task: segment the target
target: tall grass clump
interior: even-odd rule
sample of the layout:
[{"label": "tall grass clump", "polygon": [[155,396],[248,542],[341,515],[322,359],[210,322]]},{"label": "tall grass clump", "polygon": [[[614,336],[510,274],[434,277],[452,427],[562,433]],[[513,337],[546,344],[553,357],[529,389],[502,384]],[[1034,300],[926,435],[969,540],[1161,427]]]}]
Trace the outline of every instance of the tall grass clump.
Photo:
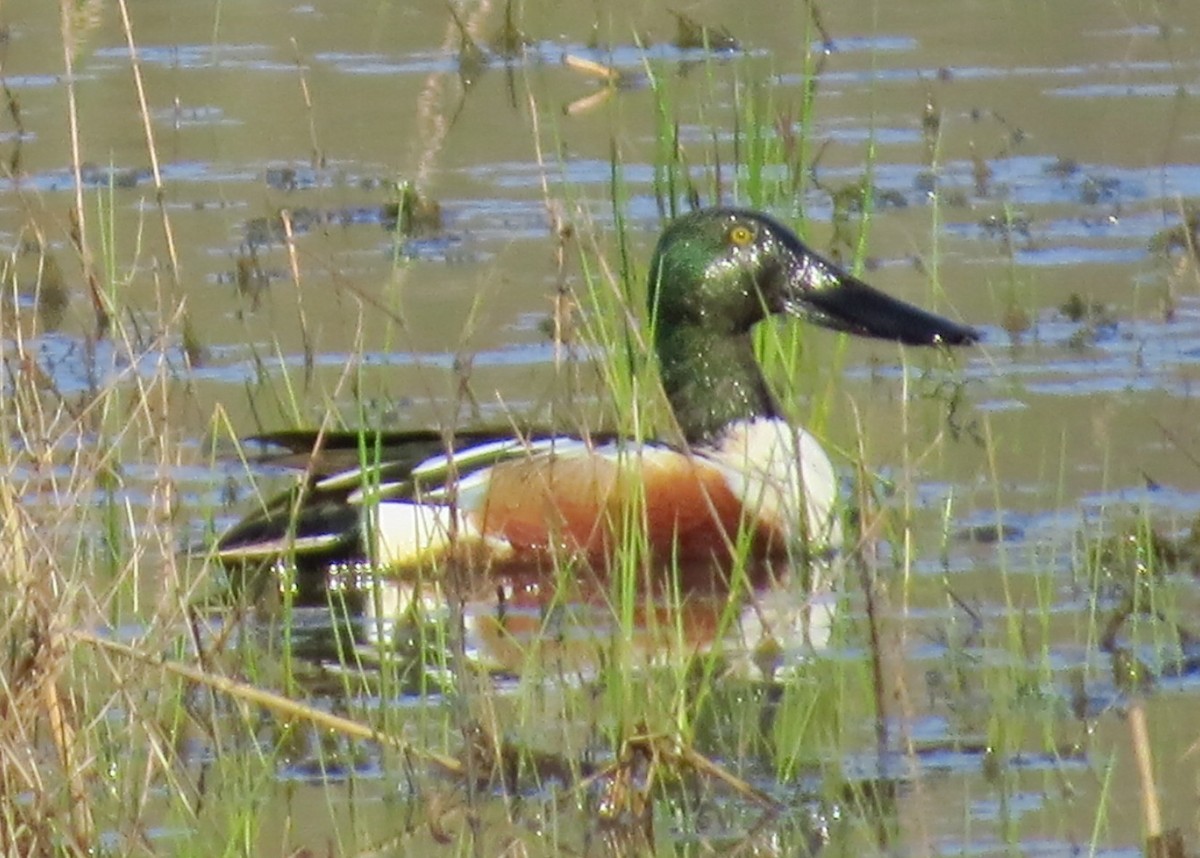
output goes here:
[{"label": "tall grass clump", "polygon": [[[650,583],[665,570],[648,570],[637,508],[619,532],[628,536],[615,552],[609,593],[616,637],[600,649],[603,708],[591,716],[611,747],[619,747],[638,730],[659,733],[738,765],[761,767],[786,781],[796,779],[813,764],[834,758],[856,730],[851,724],[873,721],[870,676],[843,661],[815,665],[784,680],[763,681],[738,672],[756,658],[723,651],[719,641],[736,632],[738,606],[755,599],[744,559],[729,575],[730,595],[716,621],[718,644],[687,655],[686,604],[697,597],[682,588],[683,570],[669,571],[665,588]],[[693,117],[668,69],[647,65],[656,110],[653,193],[664,221],[698,205],[734,203],[775,211],[794,221],[805,209],[814,89],[808,88],[797,104],[778,104],[770,86],[742,81],[707,64],[697,86],[711,89],[703,104],[718,103],[731,91],[734,117],[731,135],[716,110]],[[631,438],[671,437],[670,417],[661,398],[650,344],[654,320],[645,317],[645,265],[630,261],[647,257],[651,249],[644,240],[639,251],[627,233],[627,189],[619,146],[612,144],[610,196],[619,269],[609,269],[604,248],[593,243],[582,250],[581,325],[585,339],[596,344],[606,413]],[[835,382],[843,357],[841,345],[830,366],[824,353],[803,347],[801,326],[762,325],[757,335],[760,358],[795,417],[820,435],[838,394]],[[657,661],[629,647],[641,623],[662,626],[645,637],[661,642]],[[706,142],[692,147],[682,141],[706,138],[697,129],[709,128]],[[655,605],[671,607],[660,620]],[[719,89],[734,78],[731,90]]]},{"label": "tall grass clump", "polygon": [[[209,571],[180,549],[198,535],[188,521],[194,499],[181,487],[180,470],[204,466],[190,428],[198,404],[188,370],[204,349],[188,320],[150,118],[139,75],[135,82],[157,204],[144,219],[109,168],[109,185],[83,181],[86,130],[78,124],[74,62],[90,19],[64,8],[62,37],[70,134],[72,193],[60,195],[11,182],[23,218],[10,251],[0,262],[0,337],[4,342],[3,376],[0,380],[0,507],[5,535],[0,546],[4,583],[0,597],[0,783],[0,850],[9,855],[89,855],[157,850],[156,831],[182,831],[174,845],[211,854],[255,840],[264,778],[273,777],[280,760],[279,732],[264,728],[256,715],[279,699],[249,703],[251,686],[224,675],[251,675],[279,688],[275,665],[246,660],[229,627],[213,631],[197,610],[210,589]],[[138,57],[128,18],[123,17],[134,71]],[[213,761],[208,782],[196,766],[203,757]],[[133,293],[152,296],[149,309],[130,299]]]},{"label": "tall grass clump", "polygon": [[[152,318],[122,303],[122,288],[132,276],[132,246],[114,228],[111,187],[81,198],[84,216],[99,237],[93,264],[71,249],[80,238],[44,232],[36,225],[45,203],[30,196],[24,250],[5,260],[0,317],[8,347],[0,396],[0,422],[7,438],[0,454],[0,493],[6,533],[3,543],[5,582],[0,618],[4,654],[2,704],[7,725],[0,743],[0,776],[6,796],[2,828],[10,854],[95,853],[101,838],[136,838],[143,808],[160,782],[174,778],[173,736],[185,719],[178,685],[162,675],[147,676],[136,664],[109,659],[80,636],[94,629],[138,629],[145,639],[177,652],[197,582],[177,559],[179,499],[174,474],[185,457],[173,416],[183,362],[179,307],[162,288],[159,313]],[[94,283],[91,305],[45,315],[65,281]],[[55,332],[76,344],[61,360],[38,344]]]}]

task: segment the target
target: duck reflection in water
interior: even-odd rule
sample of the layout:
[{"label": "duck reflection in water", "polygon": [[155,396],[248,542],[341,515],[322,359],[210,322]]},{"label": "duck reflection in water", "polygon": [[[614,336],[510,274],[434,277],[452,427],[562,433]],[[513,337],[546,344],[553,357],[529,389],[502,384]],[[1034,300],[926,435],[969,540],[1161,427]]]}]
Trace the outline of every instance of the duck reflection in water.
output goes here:
[{"label": "duck reflection in water", "polygon": [[[338,664],[346,658],[347,635],[365,663],[385,654],[420,650],[419,641],[435,642],[448,653],[460,652],[473,667],[493,674],[524,675],[534,670],[567,678],[589,678],[616,656],[634,668],[670,665],[697,654],[719,653],[727,669],[747,678],[780,678],[828,646],[838,596],[828,584],[837,578],[841,559],[830,557],[795,568],[782,561],[755,561],[732,583],[727,568],[714,564],[693,564],[680,568],[672,586],[634,587],[628,596],[618,596],[612,578],[574,568],[570,574],[521,570],[487,574],[463,572],[420,582],[375,575],[368,567],[346,565],[329,572],[322,587],[299,593],[298,605],[334,606],[328,628],[309,628],[304,654],[315,661]],[[454,637],[455,619],[460,617],[461,651]],[[615,602],[628,598],[629,612]]]}]

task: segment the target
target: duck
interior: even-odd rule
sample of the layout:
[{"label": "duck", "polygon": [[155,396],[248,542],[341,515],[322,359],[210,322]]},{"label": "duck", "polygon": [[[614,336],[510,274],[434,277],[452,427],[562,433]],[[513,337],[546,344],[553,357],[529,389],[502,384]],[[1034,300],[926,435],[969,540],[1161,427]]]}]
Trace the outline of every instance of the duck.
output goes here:
[{"label": "duck", "polygon": [[[647,313],[661,381],[677,430],[671,439],[649,440],[606,434],[578,436],[543,431],[417,430],[371,434],[294,431],[258,436],[256,440],[298,455],[306,462],[304,478],[247,515],[217,538],[215,557],[228,567],[292,562],[303,566],[355,561],[397,576],[465,561],[477,569],[514,568],[579,559],[602,566],[633,536],[651,558],[660,563],[729,562],[737,557],[776,558],[836,550],[842,541],[838,475],[832,460],[812,433],[788,421],[757,360],[751,334],[768,317],[787,316],[851,335],[930,347],[966,346],[979,341],[981,332],[885,294],[814,252],[786,225],[766,213],[745,208],[717,207],[685,213],[669,223],[659,237],[648,272]],[[315,449],[365,455],[347,469],[318,467]]]}]

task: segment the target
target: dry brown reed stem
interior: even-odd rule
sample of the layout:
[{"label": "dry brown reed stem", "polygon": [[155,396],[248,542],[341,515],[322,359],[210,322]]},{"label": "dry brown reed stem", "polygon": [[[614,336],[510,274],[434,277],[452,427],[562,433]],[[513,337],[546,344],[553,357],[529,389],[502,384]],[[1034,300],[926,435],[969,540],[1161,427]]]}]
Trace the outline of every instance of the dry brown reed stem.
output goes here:
[{"label": "dry brown reed stem", "polygon": [[74,642],[139,662],[165,671],[243,702],[259,706],[285,718],[306,721],[320,728],[330,730],[355,739],[372,741],[433,765],[445,774],[460,776],[464,773],[461,763],[452,757],[417,748],[399,737],[384,733],[362,723],[300,703],[283,696],[234,679],[208,672],[202,669],[147,653],[134,647],[81,630],[67,631],[67,636]]},{"label": "dry brown reed stem", "polygon": [[298,294],[297,306],[298,318],[304,353],[304,379],[306,388],[311,384],[315,367],[315,347],[312,341],[306,313],[304,309],[301,272],[290,211],[285,209],[279,213],[283,227],[291,277]]},{"label": "dry brown reed stem", "polygon": [[[899,818],[907,836],[904,841],[917,855],[932,855],[922,778],[910,728],[915,716],[910,693],[904,678],[904,655],[907,651],[902,623],[885,623],[882,617],[895,613],[887,589],[872,572],[879,567],[874,547],[886,527],[888,515],[880,509],[870,488],[872,476],[866,469],[865,429],[857,403],[851,402],[856,424],[858,441],[856,475],[861,526],[852,556],[859,558],[860,584],[866,604],[872,666],[873,690],[876,706],[876,739],[882,772],[897,743],[907,762],[912,785],[904,794],[911,794],[911,798],[900,798],[910,807]],[[929,447],[908,464],[914,468],[931,453],[941,436],[940,432]],[[892,723],[900,733],[894,740],[888,731]],[[900,611],[908,612],[907,591]],[[902,411],[902,423],[907,426],[907,407]],[[911,556],[911,545],[904,548],[906,558]],[[906,391],[900,401],[908,403]]]},{"label": "dry brown reed stem", "polygon": [[311,164],[314,169],[322,167],[325,160],[324,155],[319,145],[315,117],[315,111],[297,40],[293,36],[290,40],[294,54],[294,58],[299,76],[300,87],[308,121],[311,150]]},{"label": "dry brown reed stem", "polygon": [[1158,841],[1163,836],[1162,819],[1153,769],[1150,743],[1143,702],[1139,699],[1135,699],[1128,705],[1126,716],[1130,730],[1131,744],[1139,775],[1142,812],[1145,837],[1147,841]]},{"label": "dry brown reed stem", "polygon": [[68,120],[74,192],[74,204],[71,216],[71,237],[78,253],[88,287],[96,322],[96,336],[101,337],[107,332],[110,321],[110,312],[100,288],[86,233],[86,223],[83,200],[82,166],[73,62],[73,51],[75,43],[72,0],[60,0],[60,24],[62,35],[68,107]]},{"label": "dry brown reed stem", "polygon": [[612,85],[603,87],[588,95],[570,102],[564,109],[565,114],[572,117],[584,114],[594,109],[613,97],[616,88]]},{"label": "dry brown reed stem", "polygon": [[605,81],[611,83],[615,83],[620,80],[621,73],[612,67],[578,56],[567,54],[562,61],[568,68]]},{"label": "dry brown reed stem", "polygon": [[571,234],[561,203],[551,197],[540,135],[540,125],[536,99],[531,90],[528,95],[535,159],[539,169],[540,188],[552,231],[556,238],[556,263],[557,273],[555,293],[552,297],[553,305],[553,322],[554,364],[557,370],[562,367],[564,356],[562,348],[565,331],[569,330],[574,308],[566,283],[565,269],[567,240]]},{"label": "dry brown reed stem", "polygon": [[[18,643],[28,656],[6,679],[4,685],[9,698],[3,701],[5,733],[18,732],[18,737],[5,735],[0,745],[0,780],[7,782],[10,772],[23,768],[13,757],[14,738],[24,750],[36,746],[36,723],[44,718],[59,759],[70,806],[67,816],[74,847],[81,852],[90,852],[95,846],[95,825],[84,781],[86,766],[82,761],[75,732],[69,716],[70,708],[59,694],[58,683],[67,650],[56,616],[57,599],[53,590],[53,575],[32,565],[39,553],[27,542],[31,524],[21,510],[12,481],[0,479],[0,534],[8,551],[6,588],[18,597],[17,611],[24,613],[15,629],[26,638]],[[45,790],[46,784],[39,776],[29,774],[21,792],[32,791],[35,795]]]},{"label": "dry brown reed stem", "polygon": [[162,220],[174,284],[179,285],[179,268],[177,252],[170,220],[165,203],[164,190],[153,130],[136,45],[134,38],[126,0],[119,0],[118,4],[121,15],[123,28],[130,56],[130,63],[138,99],[140,113],[156,194],[156,202]]}]

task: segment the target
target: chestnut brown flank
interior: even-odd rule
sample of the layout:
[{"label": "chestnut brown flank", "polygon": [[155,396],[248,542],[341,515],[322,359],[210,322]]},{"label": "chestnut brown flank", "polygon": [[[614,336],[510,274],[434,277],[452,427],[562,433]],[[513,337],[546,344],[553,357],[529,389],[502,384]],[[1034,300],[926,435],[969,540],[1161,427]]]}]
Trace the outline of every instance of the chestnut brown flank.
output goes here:
[{"label": "chestnut brown flank", "polygon": [[[728,557],[743,517],[742,504],[729,487],[722,473],[705,460],[659,449],[642,457],[630,456],[623,462],[602,455],[576,455],[560,458],[547,457],[504,463],[494,468],[489,482],[487,499],[472,521],[483,535],[504,538],[519,556],[558,550],[584,554],[601,560],[619,538],[622,525],[644,504],[644,512],[632,522],[646,538],[655,559],[697,560]],[[784,550],[784,541],[771,524],[759,523],[755,529],[752,555],[760,557]]]}]

